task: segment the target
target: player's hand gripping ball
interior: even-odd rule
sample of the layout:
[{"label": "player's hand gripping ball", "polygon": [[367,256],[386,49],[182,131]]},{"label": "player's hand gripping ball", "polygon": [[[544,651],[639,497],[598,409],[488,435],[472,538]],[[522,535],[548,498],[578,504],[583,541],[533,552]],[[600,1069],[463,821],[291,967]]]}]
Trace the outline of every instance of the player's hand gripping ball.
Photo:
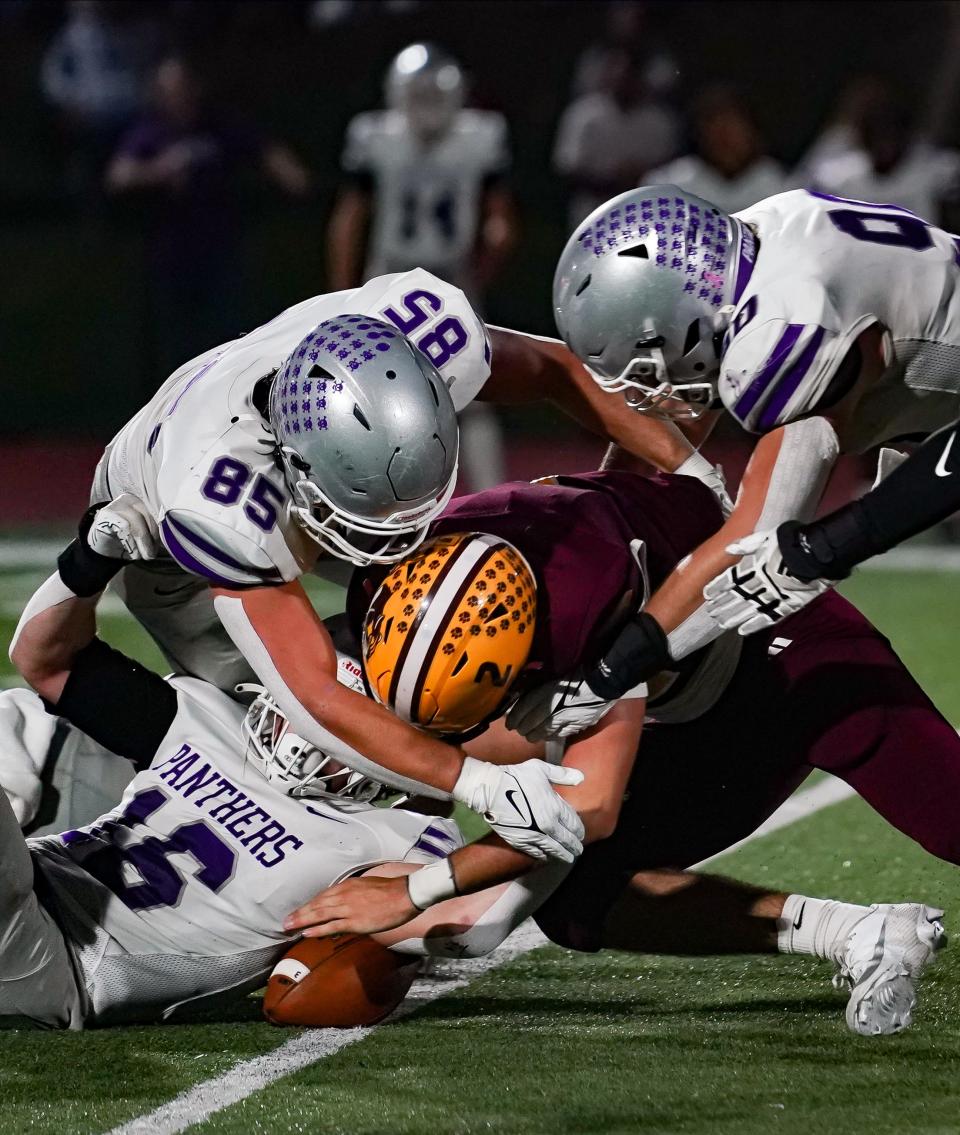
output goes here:
[{"label": "player's hand gripping ball", "polygon": [[375,1024],[391,1013],[405,998],[419,967],[420,958],[395,953],[366,936],[343,935],[332,938],[305,938],[292,947],[271,972],[263,1004],[263,1012],[268,1021],[277,1025],[348,1028]]}]

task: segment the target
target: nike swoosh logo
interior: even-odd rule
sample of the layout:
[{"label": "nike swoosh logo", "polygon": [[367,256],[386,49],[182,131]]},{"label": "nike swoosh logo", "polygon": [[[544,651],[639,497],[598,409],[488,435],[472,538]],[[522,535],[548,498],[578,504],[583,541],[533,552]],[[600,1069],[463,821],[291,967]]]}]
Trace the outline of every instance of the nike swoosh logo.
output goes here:
[{"label": "nike swoosh logo", "polygon": [[801,907],[801,909],[794,921],[793,926],[793,930],[799,930],[802,924],[803,917],[805,912],[805,902]]},{"label": "nike swoosh logo", "polygon": [[524,823],[530,823],[530,817],[529,811],[525,812],[518,805],[514,799],[515,796],[519,795],[526,805],[526,799],[522,792],[515,790],[506,790],[504,794],[505,798],[515,810],[517,814]]},{"label": "nike swoosh logo", "polygon": [[946,463],[952,448],[957,432],[955,429],[951,434],[943,451],[935,469],[935,474],[939,477],[946,477],[951,475],[952,471],[946,468]]}]

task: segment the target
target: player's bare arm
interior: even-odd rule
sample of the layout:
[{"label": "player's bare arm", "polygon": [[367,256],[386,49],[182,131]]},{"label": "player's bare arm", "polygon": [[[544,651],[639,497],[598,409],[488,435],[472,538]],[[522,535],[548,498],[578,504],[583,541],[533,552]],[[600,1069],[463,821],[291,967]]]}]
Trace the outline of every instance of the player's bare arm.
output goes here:
[{"label": "player's bare arm", "polygon": [[[291,914],[285,925],[288,930],[301,930],[306,936],[323,937],[345,932],[368,933],[390,930],[416,917],[419,911],[456,895],[469,895],[525,875],[537,865],[494,836],[487,836],[428,868],[393,878],[370,876],[346,881],[322,893]],[[570,743],[562,766],[583,772],[583,782],[559,789],[584,822],[586,844],[609,837],[615,827],[642,731],[645,702],[641,699],[619,703],[599,724]]]},{"label": "player's bare arm", "polygon": [[582,363],[559,341],[495,327],[490,327],[492,353],[491,372],[478,397],[482,400],[504,404],[518,404],[544,400],[552,401],[567,415],[589,430],[666,472],[673,472],[694,454],[693,447],[674,424],[640,416],[631,410],[622,399],[611,398],[599,389]]},{"label": "player's bare arm", "polygon": [[572,783],[576,774],[534,760],[502,770],[467,756],[460,749],[418,731],[375,703],[358,695],[344,698],[335,679],[336,654],[329,636],[298,582],[276,587],[235,591],[215,588],[215,606],[223,624],[274,696],[295,731],[345,764],[405,790],[453,798],[486,815],[495,830],[501,821],[510,819],[510,791],[521,793],[530,812],[529,823],[522,831],[506,834],[536,859],[548,854],[570,861],[580,853],[580,824],[574,813],[553,790],[552,784]]},{"label": "player's bare arm", "polygon": [[[242,636],[241,646],[260,673],[260,667],[275,669],[276,676],[263,672],[259,674],[273,691],[285,713],[307,714],[353,749],[401,777],[449,795],[461,772],[465,754],[458,748],[421,733],[373,701],[343,687],[336,681],[336,653],[331,639],[300,584],[295,582],[278,587],[233,591],[215,588],[215,603],[229,631]],[[245,622],[261,644],[244,636]]]}]

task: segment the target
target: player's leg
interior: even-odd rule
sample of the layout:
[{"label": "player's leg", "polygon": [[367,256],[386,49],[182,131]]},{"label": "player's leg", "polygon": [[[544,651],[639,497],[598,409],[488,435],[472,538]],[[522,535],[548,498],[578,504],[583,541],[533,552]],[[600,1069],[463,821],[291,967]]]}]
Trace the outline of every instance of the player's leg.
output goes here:
[{"label": "player's leg", "polygon": [[879,814],[934,855],[960,865],[960,737],[930,701],[882,635],[866,619],[840,597],[830,593],[809,608],[779,626],[776,633],[789,644],[776,656],[798,711],[793,716],[810,764],[832,773],[850,784]]},{"label": "player's leg", "polygon": [[[736,675],[716,708],[689,725],[651,728],[645,736],[619,827],[611,841],[588,848],[572,873],[536,917],[553,941],[580,949],[616,948],[643,952],[690,953],[770,952],[807,953],[833,961],[854,980],[847,1021],[859,1032],[891,1032],[908,1025],[918,977],[941,932],[933,911],[919,904],[874,908],[762,890],[732,880],[683,874],[675,869],[706,859],[754,830],[806,775],[809,738],[801,727],[810,707],[798,700],[780,660],[781,648],[756,635],[745,646]],[[819,680],[836,688],[840,676],[827,668]],[[890,948],[877,954],[876,945],[882,942]]]},{"label": "player's leg", "polygon": [[6,795],[0,791],[0,1017],[19,1017],[47,1027],[82,1028],[84,1018],[84,1005],[62,932],[38,899],[35,889],[34,867],[28,848]]}]

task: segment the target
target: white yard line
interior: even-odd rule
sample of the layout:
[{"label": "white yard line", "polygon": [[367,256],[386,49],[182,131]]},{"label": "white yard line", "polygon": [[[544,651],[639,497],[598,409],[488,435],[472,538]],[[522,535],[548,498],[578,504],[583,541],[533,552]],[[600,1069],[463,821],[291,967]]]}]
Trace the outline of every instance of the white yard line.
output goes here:
[{"label": "white yard line", "polygon": [[[374,1028],[360,1028],[351,1030],[319,1029],[306,1031],[271,1051],[237,1064],[227,1072],[200,1083],[151,1112],[114,1128],[108,1135],[175,1135],[288,1075],[332,1055],[372,1034]],[[548,942],[531,921],[517,929],[502,946],[486,957],[452,963],[439,963],[433,973],[415,982],[404,1004],[391,1020],[408,1014],[438,998],[459,991],[480,976]],[[725,855],[757,838],[775,832],[855,794],[845,783],[831,778],[793,796],[756,831],[721,854]],[[713,862],[717,855],[697,866]]]},{"label": "white yard line", "polygon": [[[370,1035],[374,1027],[352,1029],[310,1029],[267,1053],[240,1063],[221,1075],[200,1083],[154,1111],[115,1128],[107,1135],[174,1135],[260,1090],[278,1079],[332,1055]],[[440,997],[460,990],[476,978],[546,943],[546,939],[531,921],[516,930],[501,947],[486,957],[453,963],[439,963],[431,974],[416,981],[403,1005],[390,1019],[395,1020]]]}]

